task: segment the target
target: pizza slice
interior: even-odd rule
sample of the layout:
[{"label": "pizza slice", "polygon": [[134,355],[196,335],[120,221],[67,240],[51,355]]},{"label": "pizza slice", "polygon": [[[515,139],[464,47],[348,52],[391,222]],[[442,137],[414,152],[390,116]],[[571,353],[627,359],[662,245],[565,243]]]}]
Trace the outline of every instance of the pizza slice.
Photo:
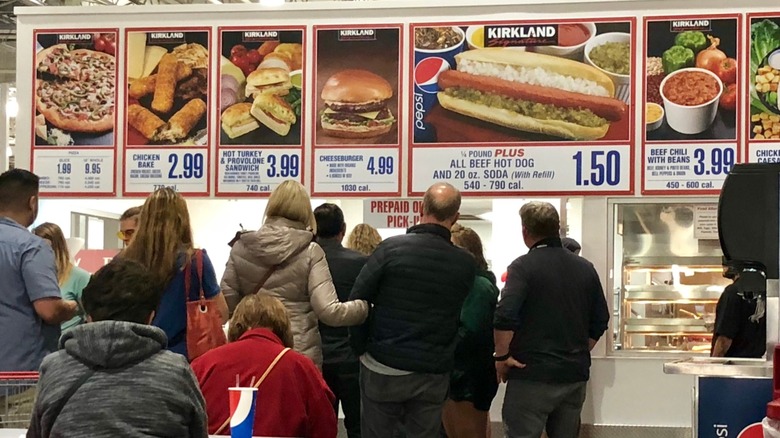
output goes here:
[{"label": "pizza slice", "polygon": [[96,133],[111,131],[114,126],[115,93],[113,85],[63,79],[51,81],[38,80],[36,88],[36,106],[39,113],[43,115],[50,124],[58,128],[69,132]]}]

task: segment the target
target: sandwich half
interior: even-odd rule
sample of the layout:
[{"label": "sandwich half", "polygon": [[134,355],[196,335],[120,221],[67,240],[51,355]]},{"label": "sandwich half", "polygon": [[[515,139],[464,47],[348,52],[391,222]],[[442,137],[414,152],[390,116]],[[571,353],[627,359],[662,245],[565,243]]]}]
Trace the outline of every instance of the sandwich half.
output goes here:
[{"label": "sandwich half", "polygon": [[259,94],[255,99],[251,107],[251,114],[264,125],[276,133],[281,136],[285,136],[289,133],[291,126],[296,123],[297,118],[291,106],[281,96],[270,94]]},{"label": "sandwich half", "polygon": [[247,76],[247,80],[245,93],[246,97],[256,97],[260,94],[264,94],[287,95],[292,85],[289,74],[289,71],[282,68],[263,68],[254,71]]},{"label": "sandwich half", "polygon": [[251,114],[252,103],[238,103],[227,108],[222,115],[222,128],[229,138],[233,139],[242,136],[259,128],[261,124]]}]

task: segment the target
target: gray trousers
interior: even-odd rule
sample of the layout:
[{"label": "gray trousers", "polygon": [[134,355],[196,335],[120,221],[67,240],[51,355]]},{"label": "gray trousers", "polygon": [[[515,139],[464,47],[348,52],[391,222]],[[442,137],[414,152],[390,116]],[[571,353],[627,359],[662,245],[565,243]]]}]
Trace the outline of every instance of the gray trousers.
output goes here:
[{"label": "gray trousers", "polygon": [[388,376],[373,372],[361,364],[360,383],[362,405],[361,410],[361,438],[389,438],[397,435],[399,427],[403,430],[405,438],[433,438],[440,436],[442,409],[449,390],[449,374],[414,374],[402,376]]},{"label": "gray trousers", "polygon": [[510,380],[507,385],[504,401],[502,414],[506,438],[539,438],[545,429],[549,438],[577,438],[579,434],[581,412],[586,396],[586,382],[567,384],[560,384],[536,382],[520,380]]}]

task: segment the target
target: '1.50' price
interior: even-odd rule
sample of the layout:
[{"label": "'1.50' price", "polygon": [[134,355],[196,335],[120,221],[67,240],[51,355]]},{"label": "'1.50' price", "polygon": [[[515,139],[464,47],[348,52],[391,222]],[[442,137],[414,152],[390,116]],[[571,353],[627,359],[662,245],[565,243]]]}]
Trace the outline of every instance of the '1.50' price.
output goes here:
[{"label": "'1.50' price", "polygon": [[[572,157],[575,162],[576,182],[576,186],[601,186],[605,184],[609,186],[617,186],[620,182],[620,153],[617,151],[591,151],[589,159],[589,163],[586,163],[588,157],[583,155],[583,151],[579,151]],[[588,175],[584,175],[583,169],[588,166],[590,171]]]},{"label": "'1.50' price", "polygon": [[170,154],[168,160],[171,165],[168,177],[171,179],[199,179],[203,177],[204,173],[204,158],[202,153],[187,153],[182,155],[181,162],[181,170],[179,170],[179,163],[180,159],[178,154]]}]

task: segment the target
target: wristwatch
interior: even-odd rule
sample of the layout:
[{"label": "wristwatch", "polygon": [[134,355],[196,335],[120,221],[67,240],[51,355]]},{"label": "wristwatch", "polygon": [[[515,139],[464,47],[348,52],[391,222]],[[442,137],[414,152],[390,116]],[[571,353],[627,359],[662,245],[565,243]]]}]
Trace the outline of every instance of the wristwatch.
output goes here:
[{"label": "wristwatch", "polygon": [[496,362],[500,362],[505,361],[511,357],[511,355],[510,353],[504,354],[506,355],[498,356],[494,351],[493,356],[493,357]]}]

